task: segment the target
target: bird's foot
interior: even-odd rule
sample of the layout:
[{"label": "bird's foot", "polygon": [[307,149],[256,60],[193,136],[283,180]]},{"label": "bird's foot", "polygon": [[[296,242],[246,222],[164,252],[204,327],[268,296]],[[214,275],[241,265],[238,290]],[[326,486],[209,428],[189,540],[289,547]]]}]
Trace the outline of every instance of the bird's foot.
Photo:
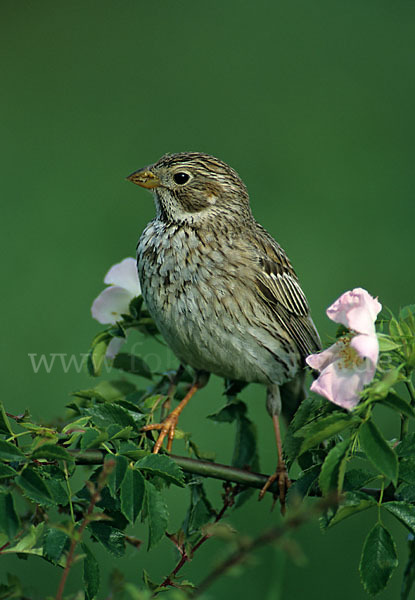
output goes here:
[{"label": "bird's foot", "polygon": [[160,423],[157,423],[148,425],[141,428],[141,431],[145,431],[158,430],[160,431],[158,438],[154,446],[153,451],[154,455],[158,453],[166,436],[167,436],[167,451],[170,452],[171,450],[177,424],[180,412],[175,409]]},{"label": "bird's foot", "polygon": [[288,474],[284,461],[280,461],[278,465],[275,473],[270,476],[265,484],[261,490],[258,499],[261,501],[265,494],[272,484],[277,480],[278,482],[278,488],[279,490],[278,497],[280,501],[280,510],[282,515],[285,515],[286,509],[286,498],[287,492],[291,485],[291,481]]}]

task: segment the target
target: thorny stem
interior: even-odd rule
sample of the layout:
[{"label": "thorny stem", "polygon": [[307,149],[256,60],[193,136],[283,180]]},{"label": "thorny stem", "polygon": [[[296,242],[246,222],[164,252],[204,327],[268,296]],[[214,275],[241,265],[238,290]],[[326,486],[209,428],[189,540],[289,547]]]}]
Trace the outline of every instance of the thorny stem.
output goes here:
[{"label": "thorny stem", "polygon": [[[160,585],[159,588],[166,587],[170,585],[175,586],[174,580],[177,574],[186,563],[192,559],[195,553],[211,536],[209,533],[205,533],[191,549],[188,554],[183,548],[181,557],[175,568],[173,570],[164,580]],[[238,486],[233,487],[229,485],[224,484],[225,488],[225,492],[223,498],[223,505],[221,509],[217,514],[213,522],[213,523],[217,523],[221,520],[227,509],[233,505],[235,496],[238,491]]]},{"label": "thorny stem", "polygon": [[62,600],[64,590],[67,578],[74,561],[74,555],[76,547],[82,537],[84,531],[91,519],[91,516],[96,504],[100,499],[100,493],[106,483],[108,476],[115,466],[115,460],[109,460],[104,463],[95,488],[91,496],[91,499],[83,520],[78,530],[73,534],[66,562],[66,565],[61,578],[55,600]]},{"label": "thorny stem", "polygon": [[277,541],[283,537],[288,531],[294,530],[309,521],[315,516],[322,513],[327,508],[337,505],[338,499],[332,497],[321,500],[310,509],[285,520],[282,525],[272,527],[261,534],[257,537],[243,544],[225,560],[212,570],[210,574],[200,583],[196,591],[192,595],[192,599],[197,598],[220,577],[226,573],[231,568],[241,562],[251,553],[260,547]]}]

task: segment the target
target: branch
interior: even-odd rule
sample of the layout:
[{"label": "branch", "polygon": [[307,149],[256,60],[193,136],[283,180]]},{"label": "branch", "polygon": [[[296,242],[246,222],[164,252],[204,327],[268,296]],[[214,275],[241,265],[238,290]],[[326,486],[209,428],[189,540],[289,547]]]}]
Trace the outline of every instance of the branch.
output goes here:
[{"label": "branch", "polygon": [[[248,487],[258,489],[262,489],[270,477],[267,475],[249,471],[217,463],[171,454],[168,456],[173,460],[186,472],[206,477],[210,477],[232,483],[236,483]],[[75,458],[77,464],[84,465],[97,465],[103,463],[106,452],[101,450],[68,450]],[[381,490],[374,488],[362,488],[361,491],[378,499]],[[278,496],[278,483],[276,480],[268,489],[273,495]],[[392,500],[396,499],[393,494],[385,490],[383,497],[388,500]]]},{"label": "branch", "polygon": [[282,525],[272,527],[265,531],[257,537],[240,545],[238,549],[228,556],[229,557],[212,570],[210,574],[201,582],[192,596],[193,599],[199,596],[219,578],[234,566],[241,562],[251,553],[260,547],[278,541],[288,532],[296,529],[310,520],[315,516],[322,513],[326,509],[332,506],[336,506],[338,502],[338,498],[334,497],[330,497],[319,501],[311,508],[284,521]]}]

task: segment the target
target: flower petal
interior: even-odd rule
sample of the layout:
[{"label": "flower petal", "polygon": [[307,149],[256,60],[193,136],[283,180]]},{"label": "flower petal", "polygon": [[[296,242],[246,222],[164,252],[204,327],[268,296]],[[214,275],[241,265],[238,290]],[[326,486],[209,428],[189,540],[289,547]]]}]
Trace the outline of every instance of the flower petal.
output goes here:
[{"label": "flower petal", "polygon": [[339,353],[339,344],[335,343],[327,349],[321,352],[315,354],[309,355],[306,359],[306,363],[313,369],[321,371],[327,367],[331,363],[336,359]]},{"label": "flower petal", "polygon": [[356,370],[365,373],[364,378],[364,383],[369,383],[373,378],[375,373],[379,352],[379,343],[376,335],[356,335],[351,339],[350,344],[362,358],[367,359],[361,367],[356,366]]},{"label": "flower petal", "polygon": [[106,358],[113,360],[119,352],[121,348],[124,344],[125,342],[125,338],[117,337],[113,337],[115,338],[112,338],[108,345],[106,353]]},{"label": "flower petal", "polygon": [[115,285],[104,289],[94,301],[91,308],[92,317],[102,324],[114,324],[121,319],[121,314],[129,314],[129,305],[134,296],[126,289]]},{"label": "flower petal", "polygon": [[325,368],[319,377],[313,383],[310,389],[315,392],[325,397],[335,404],[349,410],[355,407],[360,402],[360,394],[364,385],[364,376],[360,373],[352,369],[338,368],[339,363],[336,361]]},{"label": "flower petal", "polygon": [[134,258],[128,257],[111,267],[104,278],[104,283],[110,284],[124,288],[130,292],[133,298],[141,294],[141,289],[138,277],[136,261]]},{"label": "flower petal", "polygon": [[343,294],[327,309],[327,316],[335,322],[340,323],[357,332],[369,335],[373,335],[375,331],[374,324],[376,318],[382,307],[376,298],[373,298],[367,291],[362,288],[356,288]]}]

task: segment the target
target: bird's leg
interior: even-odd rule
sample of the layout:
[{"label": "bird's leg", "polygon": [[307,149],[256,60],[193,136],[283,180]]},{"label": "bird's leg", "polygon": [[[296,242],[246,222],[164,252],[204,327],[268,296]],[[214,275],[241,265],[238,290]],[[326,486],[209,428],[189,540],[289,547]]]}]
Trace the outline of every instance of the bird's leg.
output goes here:
[{"label": "bird's leg", "polygon": [[274,428],[277,447],[278,460],[276,472],[270,476],[262,489],[259,496],[259,501],[263,498],[266,492],[275,480],[278,481],[280,505],[282,514],[285,515],[286,495],[287,491],[291,484],[283,457],[281,436],[279,422],[279,416],[282,408],[280,388],[278,385],[269,385],[267,391],[267,403],[266,401],[267,410],[273,421]]},{"label": "bird's leg", "polygon": [[160,430],[159,436],[153,450],[154,455],[158,453],[166,436],[168,438],[166,450],[170,453],[175,432],[179,417],[184,408],[188,403],[197,390],[204,386],[207,382],[209,375],[204,373],[200,374],[198,373],[195,381],[185,396],[174,410],[160,423],[148,425],[141,428],[141,431]]},{"label": "bird's leg", "polygon": [[176,372],[171,379],[167,394],[166,400],[163,402],[161,412],[161,418],[163,421],[170,411],[171,405],[171,401],[175,393],[177,386],[184,371],[184,365],[180,364]]},{"label": "bird's leg", "polygon": [[287,491],[291,485],[291,481],[289,478],[282,452],[282,446],[278,415],[272,415],[277,446],[278,460],[276,472],[270,476],[262,489],[258,498],[261,500],[272,483],[276,480],[278,481],[280,506],[282,514],[285,514],[286,496]]}]

